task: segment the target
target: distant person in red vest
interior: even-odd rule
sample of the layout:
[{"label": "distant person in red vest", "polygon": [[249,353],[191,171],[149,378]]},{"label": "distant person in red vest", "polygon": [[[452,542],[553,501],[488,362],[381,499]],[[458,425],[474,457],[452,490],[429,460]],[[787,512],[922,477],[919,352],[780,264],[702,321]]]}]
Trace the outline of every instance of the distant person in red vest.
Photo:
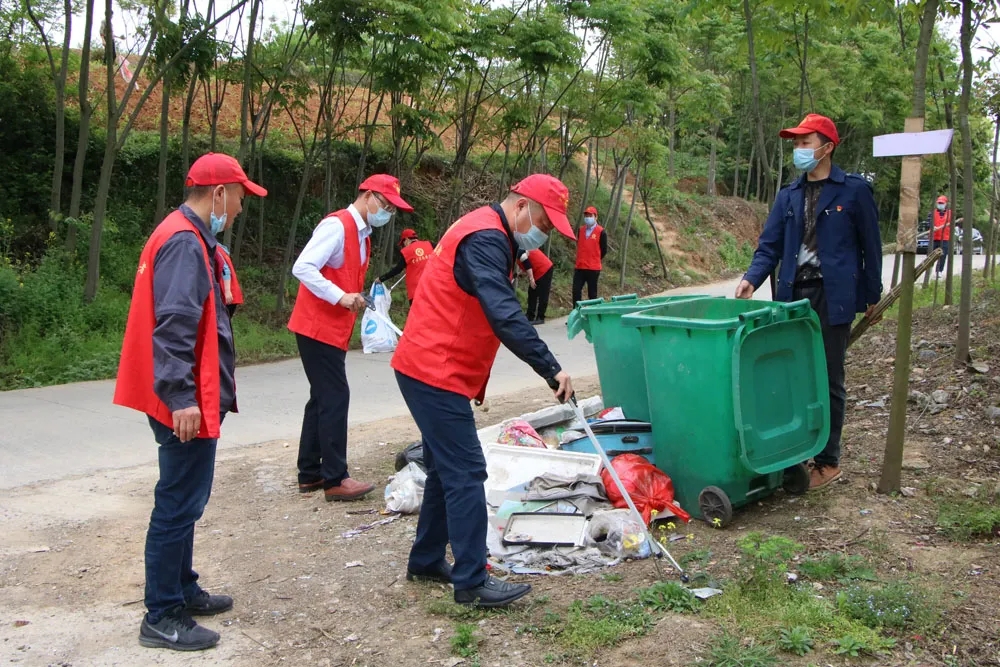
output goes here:
[{"label": "distant person in red vest", "polygon": [[[482,400],[497,351],[501,342],[545,380],[557,384],[556,397],[565,401],[572,393],[571,381],[522,312],[513,285],[514,262],[522,249],[530,251],[542,247],[553,228],[570,238],[574,237],[566,215],[569,193],[565,185],[551,175],[531,175],[514,186],[504,202],[479,208],[456,220],[440,240],[421,278],[421,285],[391,363],[405,401],[421,433],[427,479],[414,542],[408,559],[407,580],[426,579],[453,584],[456,603],[486,607],[503,607],[531,592],[529,585],[509,583],[490,576],[486,568],[487,511],[485,494],[486,464],[469,400]],[[446,546],[450,542],[455,561],[454,568],[445,559]]]},{"label": "distant person in red vest", "polygon": [[235,314],[236,308],[244,303],[243,295],[229,250],[223,243],[217,243],[216,263],[223,290],[223,298],[231,318]]},{"label": "distant person in red vest", "polygon": [[434,246],[428,241],[420,240],[415,230],[407,228],[401,232],[399,243],[400,251],[398,255],[396,264],[386,273],[378,277],[377,282],[385,282],[391,280],[401,273],[405,271],[405,277],[406,291],[408,300],[412,304],[421,275],[434,250]]},{"label": "distant person in red vest", "polygon": [[598,215],[597,209],[592,206],[586,209],[584,213],[584,222],[580,227],[576,238],[577,244],[577,251],[572,291],[574,305],[581,300],[583,287],[586,283],[588,291],[588,299],[595,299],[598,295],[597,285],[602,266],[602,261],[607,253],[607,234],[603,227],[597,223]]},{"label": "distant person in red vest", "polygon": [[153,232],[140,254],[113,402],[146,413],[158,447],[159,473],[145,547],[145,604],[148,611],[141,625],[139,639],[142,646],[189,651],[209,648],[217,644],[220,634],[196,624],[192,616],[213,615],[232,609],[232,597],[209,594],[200,587],[192,565],[195,523],[200,519],[211,493],[219,428],[227,412],[236,412],[233,335],[216,261],[220,250],[215,235],[233,224],[246,194],[265,196],[267,190],[250,181],[237,161],[230,156],[208,153],[194,162],[185,181],[185,204],[165,218]]},{"label": "distant person in red vest", "polygon": [[539,249],[533,249],[524,254],[518,265],[527,273],[529,284],[526,315],[531,324],[535,325],[544,324],[553,273],[553,262]]},{"label": "distant person in red vest", "polygon": [[399,180],[381,173],[370,177],[360,185],[358,198],[345,209],[329,214],[318,225],[293,266],[292,273],[301,283],[288,327],[295,334],[302,364],[310,385],[310,397],[305,407],[298,454],[298,482],[300,492],[306,493],[323,489],[327,501],[347,501],[359,499],[374,489],[374,485],[355,480],[349,476],[347,462],[348,415],[350,394],[346,373],[346,354],[357,316],[367,305],[362,293],[370,256],[372,228],[386,225],[397,210],[412,211],[412,207],[401,198]]},{"label": "distant person in red vest", "polygon": [[936,208],[932,214],[932,231],[933,249],[940,247],[942,248],[942,254],[938,261],[936,268],[936,272],[939,277],[944,268],[946,260],[949,253],[952,211],[948,206],[948,198],[943,195],[938,197],[936,204]]}]

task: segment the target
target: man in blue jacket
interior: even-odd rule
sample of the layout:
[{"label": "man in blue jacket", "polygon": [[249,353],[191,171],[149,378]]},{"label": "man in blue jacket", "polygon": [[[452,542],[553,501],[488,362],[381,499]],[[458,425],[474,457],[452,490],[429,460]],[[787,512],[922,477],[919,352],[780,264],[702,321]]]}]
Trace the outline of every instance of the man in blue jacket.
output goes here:
[{"label": "man in blue jacket", "polygon": [[846,173],[831,162],[840,139],[835,124],[823,115],[809,114],[797,127],[781,130],[779,137],[794,140],[794,164],[804,175],[780,191],[766,223],[750,266],[736,290],[736,298],[749,299],[780,263],[774,299],[778,301],[809,300],[820,319],[828,369],[831,412],[830,436],[825,449],[813,459],[810,489],[822,488],[840,477],[841,434],[844,420],[846,392],[844,363],[851,325],[857,313],[869,313],[881,297],[881,243],[877,210],[870,184],[862,176]]}]

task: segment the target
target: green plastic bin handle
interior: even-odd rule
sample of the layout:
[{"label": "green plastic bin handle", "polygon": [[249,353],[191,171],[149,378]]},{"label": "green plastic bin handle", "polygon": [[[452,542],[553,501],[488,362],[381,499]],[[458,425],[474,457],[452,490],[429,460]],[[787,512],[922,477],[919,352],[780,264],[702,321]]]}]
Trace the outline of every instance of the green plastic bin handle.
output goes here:
[{"label": "green plastic bin handle", "polygon": [[746,333],[758,328],[765,326],[771,322],[773,318],[774,312],[771,307],[767,307],[739,314],[739,319]]},{"label": "green plastic bin handle", "polygon": [[606,302],[601,298],[594,298],[596,299],[582,300],[577,302],[575,307],[578,309],[589,306],[600,305]]},{"label": "green plastic bin handle", "polygon": [[802,300],[781,304],[789,319],[795,319],[808,317],[811,309],[811,305],[808,299],[800,299]]},{"label": "green plastic bin handle", "polygon": [[611,296],[611,302],[615,303],[617,302],[630,301],[634,301],[638,299],[638,295],[634,293],[630,294]]},{"label": "green plastic bin handle", "polygon": [[589,320],[581,312],[579,306],[569,313],[567,324],[567,329],[568,339],[572,339],[583,330],[589,342],[590,339],[589,328]]}]

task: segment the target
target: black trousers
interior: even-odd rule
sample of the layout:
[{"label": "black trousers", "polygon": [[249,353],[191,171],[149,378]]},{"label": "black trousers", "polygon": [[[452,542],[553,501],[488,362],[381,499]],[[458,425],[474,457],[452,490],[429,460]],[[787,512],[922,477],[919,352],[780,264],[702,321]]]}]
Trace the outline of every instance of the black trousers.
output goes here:
[{"label": "black trousers", "polygon": [[949,252],[949,241],[945,240],[933,240],[933,249],[942,248],[942,254],[937,263],[936,268],[936,273],[941,273],[945,268]]},{"label": "black trousers", "polygon": [[301,360],[310,385],[310,397],[305,407],[299,445],[298,466],[298,483],[308,483],[324,480],[324,488],[337,487],[348,475],[347,454],[348,415],[350,394],[346,373],[346,352],[338,348],[296,333],[296,338]]},{"label": "black trousers", "polygon": [[530,320],[544,320],[548,303],[554,269],[551,269],[540,278],[536,278],[536,287],[529,288],[527,302],[527,318]]},{"label": "black trousers", "polygon": [[582,299],[582,290],[585,283],[588,290],[588,299],[596,299],[598,294],[597,287],[600,270],[579,269],[575,269],[573,279],[573,306]]},{"label": "black trousers", "polygon": [[821,281],[811,281],[807,283],[795,285],[793,289],[793,300],[808,299],[812,307],[817,313],[820,320],[826,359],[829,382],[830,410],[830,435],[826,446],[822,452],[814,457],[815,462],[820,465],[839,466],[841,454],[841,437],[845,414],[846,393],[845,380],[845,360],[851,324],[830,325],[826,297]]}]

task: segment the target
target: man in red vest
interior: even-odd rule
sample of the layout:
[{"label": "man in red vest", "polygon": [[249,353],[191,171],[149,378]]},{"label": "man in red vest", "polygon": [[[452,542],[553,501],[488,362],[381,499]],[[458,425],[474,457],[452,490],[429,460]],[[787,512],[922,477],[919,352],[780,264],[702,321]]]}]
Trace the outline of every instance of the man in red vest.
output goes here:
[{"label": "man in red vest", "polygon": [[407,297],[411,305],[416,292],[418,283],[428,260],[432,255],[434,247],[430,242],[419,239],[415,230],[407,228],[401,232],[399,244],[400,251],[396,263],[388,272],[378,277],[377,282],[385,282],[394,278],[400,273],[405,271],[405,280]]},{"label": "man in red vest", "polygon": [[220,634],[196,624],[191,616],[219,614],[233,608],[230,596],[212,595],[201,589],[192,566],[194,526],[201,517],[211,492],[217,444],[221,423],[227,412],[236,412],[234,341],[216,263],[218,244],[214,236],[230,225],[241,211],[244,194],[265,196],[267,190],[250,181],[237,161],[230,156],[208,153],[194,162],[185,181],[185,203],[157,226],[140,254],[113,402],[146,413],[158,447],[159,473],[145,547],[145,604],[148,611],[141,625],[139,639],[143,646],[189,651],[210,648],[218,642]]},{"label": "man in red vest", "polygon": [[355,480],[349,476],[347,462],[348,415],[350,396],[346,372],[346,354],[357,316],[367,306],[362,294],[370,256],[372,228],[386,225],[397,210],[412,211],[412,207],[401,198],[399,180],[389,175],[379,174],[370,177],[360,184],[358,199],[345,209],[329,214],[318,225],[293,266],[292,273],[301,283],[288,327],[295,334],[302,364],[310,385],[310,397],[305,407],[298,454],[298,482],[300,492],[306,493],[323,489],[326,501],[347,501],[359,499],[374,489],[374,485]]},{"label": "man in red vest", "polygon": [[[486,465],[469,400],[483,398],[493,362],[501,342],[544,379],[557,383],[556,397],[565,401],[572,393],[571,381],[523,314],[512,284],[515,260],[521,251],[540,248],[553,228],[573,239],[572,229],[566,217],[569,193],[565,185],[551,175],[531,175],[514,186],[504,202],[473,210],[452,225],[439,242],[423,274],[418,296],[409,314],[406,330],[391,360],[401,392],[421,433],[427,476],[416,536],[407,565],[407,580],[428,579],[453,584],[456,603],[501,608],[529,593],[527,584],[511,584],[488,575],[486,568],[487,513],[485,493]],[[445,559],[445,548],[450,541],[455,561],[454,569]]]},{"label": "man in red vest", "polygon": [[584,224],[580,226],[576,239],[577,243],[577,250],[575,268],[573,279],[573,303],[575,304],[581,300],[583,287],[586,283],[588,291],[588,299],[596,299],[598,294],[597,290],[598,280],[602,267],[602,261],[607,253],[607,234],[603,227],[597,224],[598,210],[592,206],[586,209],[584,213]]},{"label": "man in red vest", "polygon": [[529,280],[529,287],[527,301],[527,317],[532,325],[544,324],[553,273],[553,263],[539,248],[527,252],[519,262],[519,266],[527,273]]},{"label": "man in red vest", "polygon": [[938,277],[944,269],[946,260],[949,253],[952,211],[948,207],[948,198],[943,195],[938,197],[936,204],[936,209],[932,215],[932,228],[933,250],[941,246],[943,253],[937,262],[936,271]]}]

